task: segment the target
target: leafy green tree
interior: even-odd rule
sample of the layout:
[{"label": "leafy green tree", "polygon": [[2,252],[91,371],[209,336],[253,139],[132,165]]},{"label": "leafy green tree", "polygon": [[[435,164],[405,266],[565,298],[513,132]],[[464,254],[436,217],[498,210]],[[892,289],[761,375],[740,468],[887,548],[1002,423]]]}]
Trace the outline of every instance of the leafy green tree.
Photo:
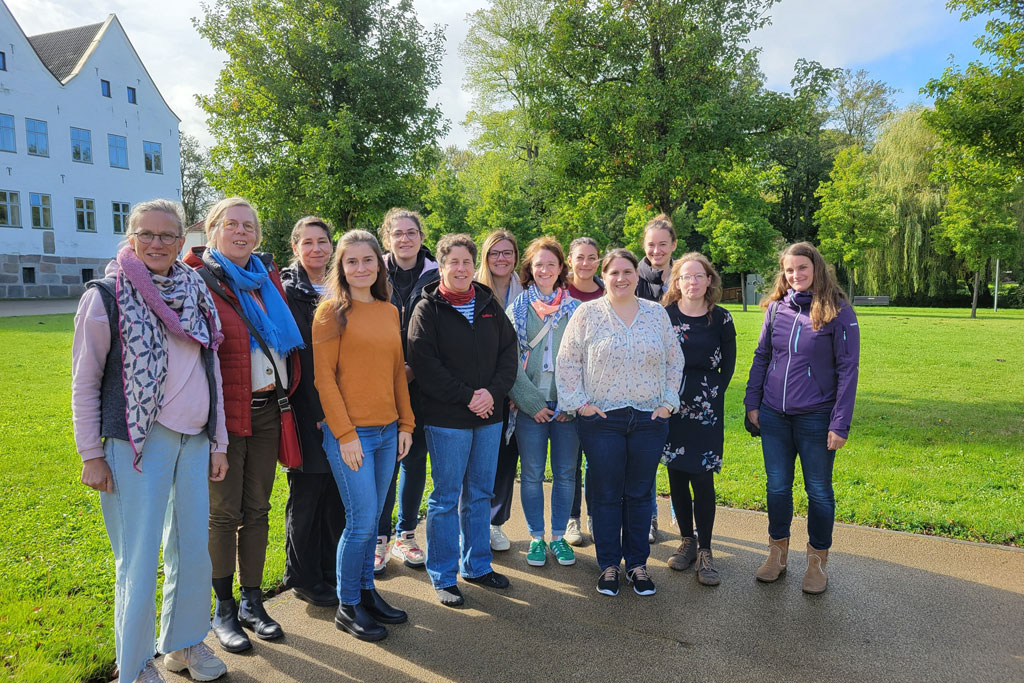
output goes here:
[{"label": "leafy green tree", "polygon": [[444,234],[453,233],[467,233],[471,231],[468,221],[468,212],[471,205],[464,176],[468,167],[474,159],[473,154],[454,147],[448,147],[445,151],[439,164],[435,167],[426,180],[426,189],[422,196],[426,237],[426,241],[432,245]]},{"label": "leafy green tree", "polygon": [[781,169],[774,167],[762,171],[748,164],[737,164],[725,173],[716,173],[713,180],[714,190],[699,212],[696,229],[707,237],[712,258],[724,272],[740,273],[743,309],[747,311],[746,273],[764,272],[772,267],[781,236],[772,226],[767,217],[770,210],[769,197],[781,178]]},{"label": "leafy green tree", "polygon": [[216,200],[218,196],[210,184],[206,176],[210,169],[209,153],[194,136],[181,132],[179,135],[180,147],[181,187],[181,201],[185,215],[186,228],[202,220],[207,210]]},{"label": "leafy green tree", "polygon": [[609,188],[609,195],[630,198],[670,215],[699,196],[713,169],[728,165],[732,155],[741,156],[769,129],[779,129],[774,101],[763,92],[755,51],[746,42],[750,33],[765,24],[772,0],[707,0],[700,2],[676,0],[595,1],[553,0],[543,72],[534,84],[534,103],[530,113],[537,127],[548,131],[566,179],[582,188],[592,184]]},{"label": "leafy green tree", "polygon": [[843,263],[849,274],[849,293],[852,299],[856,271],[865,264],[869,251],[885,245],[895,222],[891,204],[875,184],[872,159],[860,147],[852,146],[844,149],[837,155],[829,180],[821,184],[815,194],[822,204],[814,216],[819,225],[819,247],[823,255],[835,263]]},{"label": "leafy green tree", "polygon": [[946,146],[933,172],[948,185],[947,203],[940,215],[942,236],[939,246],[956,254],[974,275],[971,318],[975,318],[982,272],[990,259],[1012,257],[1018,249],[1020,242],[1018,221],[1013,212],[1013,203],[1019,199],[1019,177],[1012,171],[990,160],[975,149]]},{"label": "leafy green tree", "polygon": [[847,69],[840,71],[831,88],[831,120],[849,139],[849,144],[855,144],[868,149],[872,144],[879,128],[884,121],[895,109],[893,96],[900,91],[881,81],[871,79],[867,71],[860,69],[856,71]]},{"label": "leafy green tree", "polygon": [[195,23],[200,34],[227,57],[213,94],[197,97],[217,143],[211,149],[213,185],[224,192],[244,195],[258,205],[271,233],[287,230],[298,214],[320,213],[345,231],[359,224],[368,227],[392,204],[409,202],[409,176],[430,158],[425,152],[446,129],[439,108],[428,104],[429,93],[438,83],[444,36],[440,28],[422,29],[409,0],[214,0]]},{"label": "leafy green tree", "polygon": [[963,70],[957,65],[949,66],[941,77],[929,81],[923,90],[934,99],[934,111],[926,114],[926,119],[940,134],[944,140],[959,145],[977,148],[981,154],[1018,170],[1024,169],[1024,128],[1021,124],[1021,113],[1024,109],[1024,14],[1021,0],[948,0],[947,7],[951,10],[960,9],[962,21],[987,14],[986,32],[974,42],[988,62],[973,61]]}]

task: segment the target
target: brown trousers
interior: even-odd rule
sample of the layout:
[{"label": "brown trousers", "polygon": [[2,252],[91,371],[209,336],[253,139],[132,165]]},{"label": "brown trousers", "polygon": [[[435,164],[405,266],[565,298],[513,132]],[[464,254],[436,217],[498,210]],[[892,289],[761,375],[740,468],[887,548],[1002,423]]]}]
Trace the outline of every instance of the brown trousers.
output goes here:
[{"label": "brown trousers", "polygon": [[227,455],[229,468],[224,481],[209,483],[210,514],[209,527],[209,549],[214,579],[233,576],[236,564],[236,551],[240,586],[255,587],[261,585],[268,542],[270,499],[275,479],[280,435],[280,415],[277,403],[272,397],[265,407],[252,410],[252,436],[229,436]]}]

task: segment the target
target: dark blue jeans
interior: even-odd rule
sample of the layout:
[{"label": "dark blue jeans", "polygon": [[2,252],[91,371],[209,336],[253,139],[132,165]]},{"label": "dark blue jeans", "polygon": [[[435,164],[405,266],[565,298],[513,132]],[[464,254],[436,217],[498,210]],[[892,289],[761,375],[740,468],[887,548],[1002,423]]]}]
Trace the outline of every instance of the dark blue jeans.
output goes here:
[{"label": "dark blue jeans", "polygon": [[808,501],[808,515],[807,530],[811,546],[821,551],[831,548],[835,509],[835,501],[832,483],[832,475],[835,452],[827,449],[827,440],[830,411],[826,411],[799,415],[784,415],[761,403],[759,417],[767,484],[767,503],[769,519],[769,535],[776,540],[789,537],[793,511],[793,492],[795,461],[799,454]]},{"label": "dark blue jeans", "polygon": [[583,449],[587,453],[591,509],[594,525],[593,533],[598,563],[601,570],[618,565],[624,558],[626,571],[645,564],[650,553],[649,534],[652,500],[651,492],[657,468],[668,433],[668,419],[651,420],[651,412],[627,408],[607,411],[607,419],[598,416],[580,417],[576,420]]},{"label": "dark blue jeans", "polygon": [[413,433],[413,440],[409,452],[396,466],[385,500],[378,526],[378,536],[391,537],[392,525],[392,516],[395,505],[397,488],[398,518],[395,533],[414,531],[417,527],[421,503],[425,489],[427,457],[427,443],[422,427],[417,426]]}]

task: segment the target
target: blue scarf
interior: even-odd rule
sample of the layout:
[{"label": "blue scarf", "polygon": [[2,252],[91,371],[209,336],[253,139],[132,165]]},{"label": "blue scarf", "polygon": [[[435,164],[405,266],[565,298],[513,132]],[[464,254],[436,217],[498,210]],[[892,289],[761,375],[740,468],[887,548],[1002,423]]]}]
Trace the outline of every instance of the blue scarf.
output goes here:
[{"label": "blue scarf", "polygon": [[[242,269],[222,255],[216,248],[210,248],[209,253],[222,268],[228,283],[239,300],[243,312],[269,347],[282,356],[287,356],[292,350],[304,347],[302,337],[289,308],[274,285],[265,266],[260,258],[251,255],[246,268]],[[250,333],[250,350],[259,349],[259,344]],[[266,310],[258,304],[253,292],[258,290]]]},{"label": "blue scarf", "polygon": [[[547,297],[543,296],[535,283],[531,283],[512,303],[513,322],[517,335],[520,351],[520,363],[524,367],[530,351],[529,344],[530,340],[527,336],[527,319],[534,302],[539,301],[550,304],[554,301],[560,290],[555,290]],[[563,316],[571,316],[581,303],[569,295],[567,289],[563,295],[562,301],[557,310],[551,314],[551,323],[549,336]],[[543,317],[537,314],[544,321]]]}]

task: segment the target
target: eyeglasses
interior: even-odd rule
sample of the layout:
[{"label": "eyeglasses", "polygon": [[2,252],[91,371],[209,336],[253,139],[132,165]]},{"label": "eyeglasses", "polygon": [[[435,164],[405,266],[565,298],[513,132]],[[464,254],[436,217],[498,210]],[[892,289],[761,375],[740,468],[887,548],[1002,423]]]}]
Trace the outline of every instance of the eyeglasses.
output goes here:
[{"label": "eyeglasses", "polygon": [[180,235],[165,233],[154,233],[146,231],[144,232],[140,232],[130,233],[140,242],[147,245],[152,243],[154,238],[158,238],[160,242],[165,245],[170,245],[183,237]]},{"label": "eyeglasses", "polygon": [[680,281],[688,283],[691,282],[701,282],[707,279],[707,275],[703,273],[700,273],[692,275],[681,275],[679,278]]},{"label": "eyeglasses", "polygon": [[414,239],[420,235],[420,231],[416,230],[408,230],[406,231],[392,231],[390,234],[393,240],[400,241],[407,239],[411,240]]},{"label": "eyeglasses", "polygon": [[230,231],[236,231],[239,227],[243,228],[246,233],[251,234],[255,233],[256,229],[255,224],[250,222],[240,223],[234,220],[227,220],[222,223],[223,227]]},{"label": "eyeglasses", "polygon": [[499,251],[493,250],[488,253],[488,258],[501,258],[510,259],[514,258],[515,254],[514,250],[501,250]]}]

